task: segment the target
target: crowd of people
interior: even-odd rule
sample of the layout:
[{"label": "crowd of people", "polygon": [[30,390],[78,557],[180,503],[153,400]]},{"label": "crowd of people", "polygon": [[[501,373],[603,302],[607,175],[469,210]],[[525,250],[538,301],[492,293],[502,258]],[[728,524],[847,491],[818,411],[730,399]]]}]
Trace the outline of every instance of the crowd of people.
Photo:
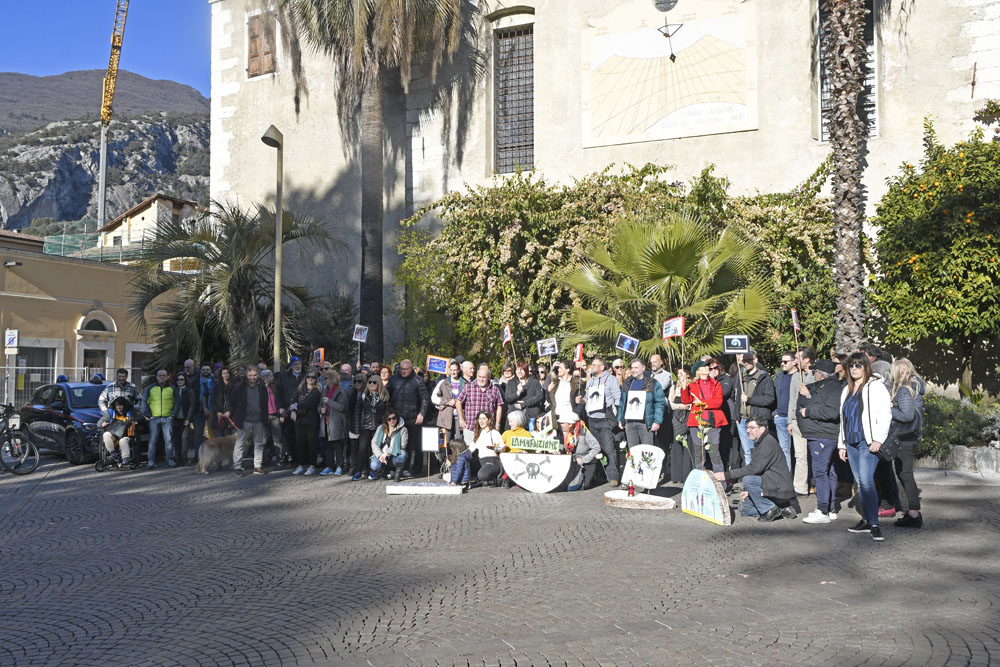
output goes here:
[{"label": "crowd of people", "polygon": [[[351,363],[307,365],[294,356],[286,368],[273,370],[262,364],[237,369],[186,362],[173,376],[163,368],[142,393],[121,368],[100,397],[107,453],[127,463],[131,435],[119,424],[135,411],[149,421],[148,468],[154,468],[161,441],[168,467],[194,463],[202,439],[234,435],[233,471],[243,477],[246,448],[253,446],[253,473],[265,474],[275,466],[293,465],[292,475],[347,476],[356,481],[391,476],[397,480],[442,471],[455,485],[511,487],[497,454],[510,449],[513,437],[531,437],[537,422],[546,421],[578,468],[569,489],[588,488],[602,482],[618,487],[626,450],[642,443],[664,450],[663,481],[682,484],[693,470],[707,470],[729,491],[740,480],[739,512],[763,521],[797,517],[800,498],[815,492],[817,508],[802,519],[809,524],[831,524],[841,511],[839,490],[856,483],[859,521],[848,530],[883,540],[880,519],[899,516],[896,527],[921,528],[922,518],[912,462],[922,428],[924,384],[907,358],[890,361],[875,345],[853,354],[818,360],[815,349],[803,346],[782,355],[780,367],[772,376],[752,350],[737,356],[731,367],[708,355],[687,367],[668,368],[660,355],[630,360],[554,361],[550,365],[504,364],[500,378],[493,377],[489,366],[456,357],[445,375],[432,377],[406,359],[392,367],[375,361],[356,369]],[[420,428],[435,425],[443,434],[444,447],[424,465]]]}]

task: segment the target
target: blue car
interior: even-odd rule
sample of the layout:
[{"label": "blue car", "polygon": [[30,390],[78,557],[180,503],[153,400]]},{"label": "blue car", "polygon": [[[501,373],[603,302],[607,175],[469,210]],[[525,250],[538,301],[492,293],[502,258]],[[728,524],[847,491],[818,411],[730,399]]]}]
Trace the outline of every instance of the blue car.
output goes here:
[{"label": "blue car", "polygon": [[101,435],[103,431],[98,425],[101,420],[101,413],[98,407],[98,400],[107,383],[61,382],[40,387],[20,410],[20,430],[40,449],[63,453],[69,463],[76,465],[97,454],[101,445]]}]

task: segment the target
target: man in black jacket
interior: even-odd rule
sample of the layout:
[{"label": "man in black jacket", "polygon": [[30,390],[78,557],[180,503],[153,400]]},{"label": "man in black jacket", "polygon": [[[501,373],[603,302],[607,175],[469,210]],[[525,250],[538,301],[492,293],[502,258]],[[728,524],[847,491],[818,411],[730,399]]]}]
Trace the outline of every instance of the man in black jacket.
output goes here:
[{"label": "man in black jacket", "polygon": [[741,381],[736,383],[735,392],[735,401],[739,414],[737,429],[741,442],[745,463],[749,464],[752,459],[752,451],[754,447],[754,439],[749,435],[747,426],[749,419],[754,419],[766,428],[776,405],[776,393],[774,383],[769,374],[758,364],[755,351],[739,354]]},{"label": "man in black jacket", "polygon": [[837,375],[835,363],[826,359],[816,362],[813,368],[814,383],[806,385],[798,400],[798,428],[806,440],[811,461],[816,492],[818,509],[803,519],[807,524],[826,524],[837,518],[836,503],[837,473],[834,465],[841,418],[840,411],[840,399],[843,387]]},{"label": "man in black jacket", "polygon": [[266,430],[265,425],[268,421],[268,395],[264,383],[259,380],[259,370],[254,366],[248,366],[246,372],[246,379],[237,383],[230,392],[230,404],[233,422],[237,427],[237,431],[233,457],[233,469],[236,476],[241,477],[245,475],[243,468],[243,458],[247,440],[252,434],[254,450],[254,474],[263,474],[267,472],[263,467],[264,448],[266,440]]},{"label": "man in black jacket", "polygon": [[412,361],[405,359],[400,363],[398,373],[389,378],[390,406],[402,420],[408,433],[408,467],[411,474],[417,474],[421,469],[421,433],[420,428],[429,405],[429,394],[423,380],[414,374]]},{"label": "man in black jacket", "polygon": [[739,507],[741,514],[748,516],[758,516],[760,521],[773,521],[782,517],[793,519],[797,514],[789,502],[795,498],[791,474],[788,468],[784,454],[775,438],[767,432],[767,422],[749,418],[746,427],[748,433],[755,443],[753,460],[744,467],[733,469],[727,472],[719,472],[713,473],[714,478],[719,481],[742,479],[744,489]]},{"label": "man in black jacket", "polygon": [[[279,418],[285,418],[289,407],[296,397],[300,383],[304,380],[303,367],[300,357],[291,356],[289,367],[282,371],[275,370],[275,384]],[[286,452],[295,450],[295,424],[290,418],[286,418],[281,422],[282,432],[282,440],[286,444]]]}]

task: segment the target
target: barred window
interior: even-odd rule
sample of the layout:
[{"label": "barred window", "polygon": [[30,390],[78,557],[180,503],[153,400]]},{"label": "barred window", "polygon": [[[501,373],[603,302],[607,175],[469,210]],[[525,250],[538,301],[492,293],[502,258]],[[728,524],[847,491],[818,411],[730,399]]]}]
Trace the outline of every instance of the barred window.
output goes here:
[{"label": "barred window", "polygon": [[496,32],[495,40],[494,97],[495,115],[494,127],[495,167],[497,173],[511,173],[518,169],[529,170],[533,168],[534,137],[533,114],[534,89],[533,70],[533,26],[529,25]]},{"label": "barred window", "polygon": [[265,13],[248,17],[247,44],[247,77],[255,77],[275,72],[275,44],[276,18],[273,13]]},{"label": "barred window", "polygon": [[[877,58],[875,42],[876,9],[872,0],[866,0],[867,12],[864,31],[866,47],[865,78],[864,87],[857,106],[858,115],[867,121],[869,138],[878,137],[877,90]],[[820,0],[820,9],[818,15],[819,24],[820,72],[820,110],[821,114],[820,141],[827,142],[830,138],[828,126],[831,109],[831,94],[829,78],[823,56],[823,50],[826,44],[827,36],[822,29],[829,15],[824,6],[824,0]]]}]

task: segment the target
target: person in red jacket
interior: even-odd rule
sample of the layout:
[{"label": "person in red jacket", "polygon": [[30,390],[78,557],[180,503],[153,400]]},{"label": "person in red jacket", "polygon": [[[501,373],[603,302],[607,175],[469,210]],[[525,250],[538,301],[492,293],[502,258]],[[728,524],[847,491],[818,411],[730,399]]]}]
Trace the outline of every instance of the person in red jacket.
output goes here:
[{"label": "person in red jacket", "polygon": [[681,390],[681,399],[683,403],[692,405],[687,423],[689,430],[690,445],[694,458],[694,469],[699,470],[704,468],[704,452],[707,445],[713,471],[721,473],[724,469],[719,452],[719,438],[720,428],[729,424],[721,408],[723,403],[723,394],[721,384],[709,376],[709,368],[705,362],[699,361],[692,365],[693,380],[684,379]]}]

